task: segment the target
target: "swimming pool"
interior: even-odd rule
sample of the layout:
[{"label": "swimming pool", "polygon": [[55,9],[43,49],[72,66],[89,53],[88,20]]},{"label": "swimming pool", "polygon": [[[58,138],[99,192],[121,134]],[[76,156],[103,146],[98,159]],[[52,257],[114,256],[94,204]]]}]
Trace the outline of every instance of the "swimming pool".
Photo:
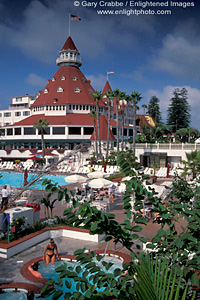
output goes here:
[{"label": "swimming pool", "polygon": [[0,300],[25,300],[27,299],[26,294],[25,292],[7,292],[5,289],[5,293],[0,294]]},{"label": "swimming pool", "polygon": [[[78,274],[78,276],[85,278],[87,278],[90,283],[94,284],[93,280],[89,280],[89,279],[91,275],[95,275],[97,273],[91,273],[89,272],[87,276],[83,274],[85,271],[89,271],[85,267],[78,262],[71,262],[67,260],[68,261],[58,261],[54,264],[52,264],[46,265],[43,261],[40,263],[38,271],[41,273],[44,278],[53,279],[58,282],[59,273],[55,270],[59,267],[64,264],[66,265],[66,270],[70,269],[70,271],[76,271],[78,266],[82,266],[82,270]],[[113,273],[115,269],[120,268],[118,269],[122,269],[122,261],[118,258],[107,256],[106,255],[101,262],[94,260],[99,268],[106,273]],[[76,292],[77,290],[77,282],[70,278],[66,278],[68,277],[62,279],[63,283],[63,287],[61,288],[64,293],[71,292]],[[112,262],[113,264],[108,270],[103,266],[102,261],[107,262],[107,263]],[[100,288],[95,287],[98,292],[103,291],[106,287]],[[58,299],[63,300],[64,300],[64,295],[63,295]],[[46,299],[51,300],[52,296],[50,296]],[[82,292],[80,287],[79,292],[84,293]],[[66,287],[70,285],[70,288]],[[68,282],[68,284],[65,283]]]},{"label": "swimming pool", "polygon": [[[0,186],[9,185],[12,187],[23,188],[24,186],[24,175],[23,173],[7,172],[0,172],[0,176],[2,176],[0,179]],[[52,180],[52,182],[56,183],[56,182],[61,186],[70,184],[69,182],[67,183],[64,178],[65,178],[65,176],[49,175],[44,175],[41,179],[31,187],[29,188],[32,189],[44,190],[44,186],[41,185],[43,179],[46,178]],[[34,179],[37,175],[38,174],[28,174],[28,178],[27,181],[29,182]]]},{"label": "swimming pool", "polygon": [[[80,265],[77,261],[72,262],[67,259],[67,260],[58,261],[57,260],[55,264],[51,264],[47,265],[42,261],[40,261],[39,268],[38,270],[42,275],[45,278],[53,279],[57,281],[59,275],[60,274],[55,271],[56,269],[57,268],[63,264],[67,264],[68,269],[70,267],[74,270],[76,267]],[[110,271],[106,271],[103,265],[99,262],[97,262],[100,266],[105,272],[113,273],[113,271],[117,268],[122,269],[123,267],[122,266],[123,262],[119,257],[111,256],[105,256],[103,260],[107,262],[112,262],[113,266],[108,270]],[[20,291],[22,292],[12,292],[8,291],[8,293],[5,289],[6,293],[0,294],[0,300],[26,300],[26,292]],[[75,282],[71,279],[67,278],[62,279],[71,283],[71,287],[69,291],[65,284],[63,284],[63,290],[64,292],[68,292],[68,291],[72,292],[76,291],[76,286],[77,282]],[[52,295],[47,298],[40,298],[39,296],[39,299],[44,300],[52,300]],[[64,300],[64,295],[63,295],[58,299],[60,300]],[[83,269],[79,275],[80,276],[85,270]],[[35,298],[36,300],[39,295],[35,294]],[[104,290],[102,289],[98,289],[98,291]],[[86,277],[89,278],[90,274]]]},{"label": "swimming pool", "polygon": [[[0,300],[27,300],[27,295],[26,297],[27,292],[23,291],[15,292],[9,291],[9,288],[7,292],[7,289],[5,289],[5,292],[1,294],[0,295]],[[48,298],[38,298],[41,300],[46,300],[44,299],[48,300]],[[35,299],[38,299],[36,298],[40,296],[37,294],[35,294]]]}]

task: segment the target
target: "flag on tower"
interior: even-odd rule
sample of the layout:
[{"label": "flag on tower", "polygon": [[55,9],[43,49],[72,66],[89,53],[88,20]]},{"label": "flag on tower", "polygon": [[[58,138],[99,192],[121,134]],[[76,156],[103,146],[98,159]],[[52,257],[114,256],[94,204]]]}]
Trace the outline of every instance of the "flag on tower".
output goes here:
[{"label": "flag on tower", "polygon": [[107,74],[114,74],[114,72],[107,72]]},{"label": "flag on tower", "polygon": [[79,16],[73,15],[71,13],[71,21],[80,21],[81,19]]}]

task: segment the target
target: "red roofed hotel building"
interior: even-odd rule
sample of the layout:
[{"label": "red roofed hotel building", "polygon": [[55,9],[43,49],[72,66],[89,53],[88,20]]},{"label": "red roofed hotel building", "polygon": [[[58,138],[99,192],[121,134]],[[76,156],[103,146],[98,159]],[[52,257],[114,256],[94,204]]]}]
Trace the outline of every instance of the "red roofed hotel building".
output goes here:
[{"label": "red roofed hotel building", "polygon": [[[0,116],[0,120],[2,128],[1,149],[10,148],[30,148],[41,147],[41,137],[39,131],[32,126],[41,118],[46,119],[49,123],[49,127],[45,129],[45,143],[46,147],[51,147],[72,148],[77,143],[86,142],[90,145],[94,138],[93,118],[88,114],[95,109],[96,105],[92,95],[94,90],[89,81],[85,77],[79,68],[82,64],[79,52],[70,36],[65,43],[59,53],[59,57],[56,61],[59,68],[53,77],[48,82],[44,89],[36,96],[13,97],[13,102],[10,106],[9,110],[1,111]],[[99,101],[100,112],[101,114],[100,118],[101,140],[106,142],[107,138],[107,112],[106,97]],[[112,145],[114,144],[116,131],[115,113],[116,107],[112,112],[111,129],[110,140]],[[125,124],[132,124],[132,105],[127,105],[125,120]],[[132,128],[126,125],[125,132],[125,139],[132,135]],[[111,88],[107,80],[103,91],[104,95]]]}]

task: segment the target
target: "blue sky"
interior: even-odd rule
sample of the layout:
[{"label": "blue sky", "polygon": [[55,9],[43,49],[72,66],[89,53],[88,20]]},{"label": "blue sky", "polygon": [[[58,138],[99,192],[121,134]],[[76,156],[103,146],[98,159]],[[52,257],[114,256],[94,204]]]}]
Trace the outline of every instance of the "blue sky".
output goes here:
[{"label": "blue sky", "polygon": [[[90,81],[95,89],[102,90],[106,80],[106,71],[116,72],[109,76],[111,87],[130,93],[134,90],[139,91],[144,98],[140,104],[148,104],[149,99],[155,95],[160,99],[160,105],[163,119],[165,120],[173,90],[178,87],[185,87],[188,91],[188,100],[191,106],[192,126],[200,129],[200,44],[199,19],[200,6],[199,1],[178,1],[179,7],[172,7],[170,1],[150,1],[157,4],[162,2],[164,6],[134,7],[134,4],[145,4],[147,1],[118,1],[124,6],[120,7],[114,7],[104,6],[117,1],[79,1],[80,5],[75,6],[74,1],[64,0],[23,0],[0,0],[0,100],[1,108],[7,108],[13,96],[21,96],[27,94],[36,93],[46,85],[47,79],[52,77],[57,70],[56,59],[60,50],[68,36],[69,25],[68,18],[69,13],[80,16],[82,20],[78,22],[71,22],[71,36],[80,52],[83,64],[81,70]],[[171,14],[164,15],[152,14],[138,16],[134,14],[129,16],[125,14],[101,15],[97,12],[104,9],[129,11],[137,9],[145,11],[170,10]],[[92,3],[98,3],[96,8],[88,6]]]}]

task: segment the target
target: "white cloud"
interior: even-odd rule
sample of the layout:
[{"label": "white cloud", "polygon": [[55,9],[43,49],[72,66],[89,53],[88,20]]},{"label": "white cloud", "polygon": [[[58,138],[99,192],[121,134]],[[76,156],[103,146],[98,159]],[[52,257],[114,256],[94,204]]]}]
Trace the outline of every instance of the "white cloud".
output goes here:
[{"label": "white cloud", "polygon": [[200,110],[200,101],[199,103],[200,95],[200,90],[196,88],[193,88],[189,86],[165,86],[162,91],[153,89],[148,90],[145,94],[145,99],[149,99],[154,95],[158,97],[160,101],[159,106],[160,104],[160,108],[162,115],[162,117],[165,121],[167,117],[167,110],[169,106],[170,102],[170,100],[173,96],[173,91],[177,88],[182,89],[180,88],[185,88],[188,92],[188,103],[190,104],[191,108],[191,123],[192,127],[194,127],[199,128],[200,116],[199,112]]},{"label": "white cloud", "polygon": [[30,73],[26,79],[25,78],[25,82],[29,84],[30,86],[37,87],[42,87],[46,86],[47,82],[47,80],[46,79],[39,76],[33,73]]},{"label": "white cloud", "polygon": [[153,70],[163,71],[173,76],[180,78],[185,78],[189,80],[199,80],[200,76],[199,72],[200,64],[200,36],[197,25],[194,21],[188,20],[190,21],[179,22],[171,34],[166,35],[162,41],[162,46],[156,51],[151,59],[150,64]]},{"label": "white cloud", "polygon": [[96,90],[100,90],[102,91],[105,85],[106,81],[106,76],[105,76],[101,74],[100,74],[96,76],[91,74],[92,75],[88,75],[86,76],[90,81],[91,79],[91,84],[94,89]]}]

